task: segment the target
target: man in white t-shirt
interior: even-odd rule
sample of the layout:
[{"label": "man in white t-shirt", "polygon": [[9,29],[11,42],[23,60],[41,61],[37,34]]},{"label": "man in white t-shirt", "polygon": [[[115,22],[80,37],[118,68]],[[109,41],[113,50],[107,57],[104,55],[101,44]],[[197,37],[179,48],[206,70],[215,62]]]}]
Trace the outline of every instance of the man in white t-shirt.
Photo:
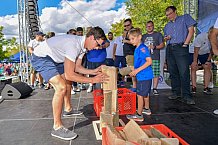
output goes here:
[{"label": "man in white t-shirt", "polygon": [[[89,83],[98,83],[102,82],[107,81],[106,75],[102,74],[100,66],[93,70],[89,70],[76,63],[81,61],[83,56],[86,50],[98,49],[106,38],[103,30],[99,27],[94,27],[84,36],[66,35],[56,36],[48,39],[38,46],[36,48],[33,53],[32,65],[43,77],[47,81],[52,84],[55,90],[52,103],[54,120],[54,125],[52,130],[51,135],[58,138],[66,140],[71,140],[77,137],[77,134],[69,130],[64,127],[61,118],[62,108],[64,103],[64,115],[79,115],[83,113],[77,110],[73,110],[71,103],[71,97],[70,93],[72,81],[78,82]],[[89,78],[80,74],[86,74],[97,75],[94,77]]]},{"label": "man in white t-shirt", "polygon": [[[35,35],[35,39],[31,40],[28,45],[28,49],[30,54],[32,55],[33,52],[36,47],[41,44],[44,40],[44,38],[43,38],[45,34],[43,34],[43,33],[39,31],[40,32],[36,32]],[[30,68],[30,74],[31,72],[30,77],[30,84],[32,89],[34,89],[34,84],[36,77],[37,72],[32,68],[32,65]],[[43,83],[43,79],[41,75],[39,74],[38,73],[39,88],[42,88],[44,86]]]},{"label": "man in white t-shirt", "polygon": [[211,62],[211,58],[212,56],[211,51],[211,47],[210,42],[208,37],[209,32],[210,33],[212,29],[211,27],[208,32],[208,33],[201,33],[195,38],[193,43],[189,50],[190,56],[191,73],[192,87],[192,93],[196,94],[196,72],[199,68],[198,64],[199,62],[202,66],[204,70],[204,88],[203,92],[208,95],[212,95],[212,91],[211,90],[208,86],[210,82],[210,80],[212,76],[211,67],[212,67]]},{"label": "man in white t-shirt", "polygon": [[[211,44],[214,55],[217,55],[218,57],[218,39],[217,41],[218,33],[218,16],[217,19],[214,25],[214,27],[209,36],[209,37]],[[214,114],[217,114],[218,116],[218,109],[216,109],[215,111],[214,109]]]},{"label": "man in white t-shirt", "polygon": [[109,66],[114,66],[113,53],[114,40],[113,39],[113,34],[114,33],[110,32],[108,34],[108,39],[110,43],[110,44],[106,49],[107,54],[106,59],[106,65]]}]

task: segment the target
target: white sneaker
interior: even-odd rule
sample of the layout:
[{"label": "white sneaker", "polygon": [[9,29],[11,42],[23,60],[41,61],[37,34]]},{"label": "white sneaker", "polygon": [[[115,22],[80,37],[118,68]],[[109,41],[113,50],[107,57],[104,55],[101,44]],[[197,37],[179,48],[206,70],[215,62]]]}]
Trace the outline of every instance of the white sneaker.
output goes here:
[{"label": "white sneaker", "polygon": [[216,111],[215,109],[213,113],[217,115],[218,115],[218,109],[216,109]]},{"label": "white sneaker", "polygon": [[208,86],[209,89],[210,87],[210,89],[214,88],[214,86],[213,82],[210,82]]},{"label": "white sneaker", "polygon": [[72,88],[71,91],[71,95],[75,95],[76,93]]},{"label": "white sneaker", "polygon": [[90,86],[90,84],[87,90],[87,93],[91,93],[93,90],[93,86]]}]

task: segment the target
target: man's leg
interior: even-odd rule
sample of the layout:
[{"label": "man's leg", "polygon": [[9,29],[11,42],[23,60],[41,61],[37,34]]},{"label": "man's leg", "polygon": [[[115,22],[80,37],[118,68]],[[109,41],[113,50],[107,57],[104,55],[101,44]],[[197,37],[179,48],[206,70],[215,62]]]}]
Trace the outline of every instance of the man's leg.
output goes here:
[{"label": "man's leg", "polygon": [[196,85],[197,87],[196,80],[196,71],[198,70],[198,66],[191,66],[191,75],[192,89],[192,93],[196,93]]}]

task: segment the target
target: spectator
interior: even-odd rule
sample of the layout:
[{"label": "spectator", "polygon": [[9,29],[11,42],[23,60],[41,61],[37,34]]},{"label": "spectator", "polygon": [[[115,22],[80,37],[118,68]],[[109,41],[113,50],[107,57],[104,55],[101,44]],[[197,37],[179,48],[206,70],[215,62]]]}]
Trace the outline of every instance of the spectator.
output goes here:
[{"label": "spectator", "polygon": [[106,65],[109,66],[114,66],[113,51],[114,42],[113,38],[113,34],[114,33],[110,32],[108,34],[108,39],[110,43],[110,44],[106,49],[107,56],[106,57]]}]

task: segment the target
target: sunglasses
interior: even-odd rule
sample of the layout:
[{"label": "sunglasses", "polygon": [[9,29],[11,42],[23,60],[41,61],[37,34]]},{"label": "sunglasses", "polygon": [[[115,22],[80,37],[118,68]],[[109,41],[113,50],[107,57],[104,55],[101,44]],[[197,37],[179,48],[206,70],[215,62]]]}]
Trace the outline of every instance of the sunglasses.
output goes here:
[{"label": "sunglasses", "polygon": [[124,27],[130,26],[132,24],[126,24],[128,25],[124,25]]},{"label": "sunglasses", "polygon": [[100,45],[96,39],[95,40],[97,44],[97,47],[99,47],[103,46],[103,43],[101,44]]}]

